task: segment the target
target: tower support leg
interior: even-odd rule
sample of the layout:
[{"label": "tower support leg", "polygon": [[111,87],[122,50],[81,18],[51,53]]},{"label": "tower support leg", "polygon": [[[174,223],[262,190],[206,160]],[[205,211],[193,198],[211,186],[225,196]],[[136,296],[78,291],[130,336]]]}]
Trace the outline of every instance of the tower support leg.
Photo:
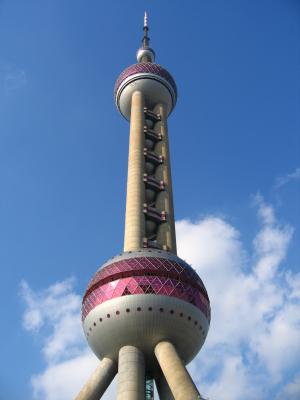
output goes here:
[{"label": "tower support leg", "polygon": [[164,341],[157,344],[154,351],[157,359],[175,400],[195,400],[200,398],[200,394],[197,389],[184,365],[179,356],[175,348],[171,342]]},{"label": "tower support leg", "polygon": [[119,356],[118,377],[118,381],[117,400],[145,400],[145,363],[143,353],[137,348],[133,346],[125,346],[120,349]]},{"label": "tower support leg", "polygon": [[108,387],[115,376],[117,371],[117,366],[115,362],[108,358],[103,358],[100,364],[83,387],[80,392],[74,400],[99,400],[102,396]]},{"label": "tower support leg", "polygon": [[174,397],[162,372],[161,373],[155,380],[157,390],[159,395],[159,399],[162,400],[174,400]]}]

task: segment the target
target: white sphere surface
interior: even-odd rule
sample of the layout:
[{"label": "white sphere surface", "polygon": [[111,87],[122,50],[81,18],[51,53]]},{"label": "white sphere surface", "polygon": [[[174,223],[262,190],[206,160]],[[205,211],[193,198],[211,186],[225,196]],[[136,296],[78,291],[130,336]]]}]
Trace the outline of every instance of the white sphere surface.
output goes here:
[{"label": "white sphere surface", "polygon": [[122,84],[119,89],[116,95],[116,103],[119,110],[122,115],[128,120],[130,119],[131,109],[131,102],[132,94],[136,91],[141,91],[144,96],[146,105],[151,109],[155,107],[158,104],[163,104],[166,106],[167,114],[169,115],[174,107],[174,103],[173,98],[170,91],[161,81],[157,80],[155,76],[152,77],[150,74],[138,74],[140,75],[131,76],[126,79]]},{"label": "white sphere surface", "polygon": [[186,364],[194,358],[204,343],[209,327],[209,322],[200,309],[189,303],[173,297],[151,294],[137,294],[124,296],[107,301],[94,308],[86,317],[83,324],[85,335],[90,346],[99,359],[106,357],[117,360],[119,349],[126,345],[134,345],[144,352],[147,367],[155,373],[157,366],[154,354],[155,345],[163,340],[168,340],[174,344],[180,356]]}]

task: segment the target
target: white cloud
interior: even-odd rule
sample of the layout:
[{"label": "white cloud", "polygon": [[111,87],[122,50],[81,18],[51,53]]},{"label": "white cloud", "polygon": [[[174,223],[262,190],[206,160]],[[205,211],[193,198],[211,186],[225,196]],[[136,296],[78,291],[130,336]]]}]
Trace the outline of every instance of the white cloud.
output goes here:
[{"label": "white cloud", "polygon": [[300,169],[298,166],[294,172],[284,175],[283,175],[276,179],[275,188],[277,189],[285,185],[291,181],[300,179]]},{"label": "white cloud", "polygon": [[[73,400],[98,364],[99,360],[94,356],[90,349],[84,347],[78,356],[49,365],[43,372],[32,377],[31,382],[33,390],[33,398],[39,400]],[[107,390],[102,398],[104,400],[112,400],[116,398],[116,386],[113,382]]]},{"label": "white cloud", "polygon": [[90,351],[85,351],[79,356],[70,358],[70,359],[49,365],[41,374],[34,375],[31,380],[34,399],[61,400],[73,399],[80,389],[80,382],[82,383],[89,378],[88,377],[92,370],[96,368],[97,364],[97,360]]},{"label": "white cloud", "polygon": [[247,369],[243,361],[242,357],[237,355],[238,356],[228,356],[224,361],[223,367],[220,375],[218,379],[214,381],[209,389],[210,392],[213,393],[213,399],[226,399],[224,398],[233,399],[241,399],[248,398],[257,399],[258,392],[254,385],[252,385],[248,378],[249,371]]},{"label": "white cloud", "polygon": [[[260,227],[253,240],[252,249],[247,251],[247,246],[242,242],[240,232],[224,219],[212,215],[195,222],[184,220],[177,222],[178,251],[180,256],[192,264],[205,283],[211,300],[212,312],[211,328],[203,349],[189,368],[201,392],[212,400],[220,398],[224,400],[265,400],[280,392],[285,393],[288,400],[295,400],[299,391],[299,377],[294,373],[300,370],[300,275],[286,270],[284,263],[293,232],[292,226],[278,223],[273,207],[265,202],[261,195],[257,195],[255,201]],[[26,283],[22,284],[26,308],[23,327],[34,334],[41,334],[44,339],[42,350],[47,365],[44,371],[33,376],[32,381],[34,400],[65,400],[72,399],[98,362],[87,348],[83,337],[79,319],[80,298],[74,291],[72,280],[66,280],[37,293],[32,291]],[[115,399],[115,385],[111,385],[103,399]],[[294,380],[288,383],[287,377],[295,375]]]},{"label": "white cloud", "polygon": [[211,300],[212,312],[211,326],[205,346],[190,367],[199,386],[210,399],[236,400],[265,399],[269,398],[276,385],[283,385],[285,375],[300,367],[300,297],[300,276],[289,271],[284,273],[282,266],[286,258],[288,247],[292,239],[293,229],[288,225],[279,224],[272,206],[266,203],[259,194],[256,198],[257,213],[261,226],[253,241],[253,252],[247,255],[239,234],[231,225],[222,219],[211,216],[195,222],[185,220],[177,222],[178,251],[181,256],[192,264],[202,278],[206,286]]},{"label": "white cloud", "polygon": [[27,305],[23,320],[25,329],[29,331],[37,332],[45,326],[50,326],[52,332],[45,337],[43,347],[43,352],[48,362],[53,362],[56,360],[64,359],[72,355],[76,355],[81,349],[82,338],[81,327],[79,312],[81,304],[81,300],[79,296],[73,292],[73,280],[69,279],[62,282],[57,283],[40,292],[36,293],[31,290],[26,282],[22,282],[21,286],[23,297]]},{"label": "white cloud", "polygon": [[[42,351],[46,364],[45,370],[32,376],[31,381],[34,400],[70,400],[74,398],[99,362],[87,347],[82,331],[80,317],[81,298],[74,290],[74,279],[68,279],[50,286],[45,290],[34,292],[24,280],[21,284],[21,293],[26,306],[23,319],[23,325],[26,330],[42,337]],[[105,394],[104,399],[110,400],[114,399],[114,385]]]},{"label": "white cloud", "polygon": [[261,220],[262,223],[268,226],[268,225],[272,225],[275,223],[276,219],[275,220],[274,210],[272,206],[268,204],[266,204],[264,200],[262,195],[258,192],[254,197],[254,199],[253,204],[258,207],[258,216]]},{"label": "white cloud", "polygon": [[276,400],[282,400],[280,399],[289,400],[299,400],[300,396],[300,374],[299,374],[294,377],[294,380],[285,385],[281,392],[279,394],[276,398]]},{"label": "white cloud", "polygon": [[295,274],[294,272],[293,274],[289,272],[286,274],[286,278],[288,282],[289,286],[291,290],[289,294],[289,295],[291,299],[300,300],[300,272]]},{"label": "white cloud", "polygon": [[271,279],[274,275],[281,262],[285,257],[293,232],[292,226],[286,225],[282,226],[276,221],[273,208],[269,205],[265,203],[261,195],[256,195],[256,201],[258,208],[258,215],[260,218],[262,223],[262,227],[254,240],[255,255],[257,259],[257,262],[254,269],[257,277],[261,280]]}]

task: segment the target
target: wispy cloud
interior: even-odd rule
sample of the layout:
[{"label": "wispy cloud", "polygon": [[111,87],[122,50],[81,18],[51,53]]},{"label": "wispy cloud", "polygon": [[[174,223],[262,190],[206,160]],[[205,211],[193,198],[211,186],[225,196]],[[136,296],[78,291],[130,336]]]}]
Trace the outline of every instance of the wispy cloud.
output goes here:
[{"label": "wispy cloud", "polygon": [[299,400],[300,388],[300,372],[292,381],[285,385],[276,398],[276,400],[286,399],[289,400]]},{"label": "wispy cloud", "polygon": [[[178,247],[180,256],[190,262],[204,281],[211,299],[212,311],[212,321],[207,341],[199,355],[191,364],[189,368],[201,392],[212,400],[221,398],[225,400],[266,400],[281,392],[286,400],[295,400],[300,398],[299,364],[300,354],[300,275],[285,269],[284,264],[293,233],[292,227],[287,224],[280,224],[276,217],[274,208],[264,200],[261,195],[257,195],[255,200],[260,226],[253,240],[252,252],[247,252],[239,231],[221,217],[208,216],[198,221],[182,220],[177,222]],[[26,282],[22,284],[26,309],[24,315],[24,327],[30,332],[41,335],[44,339],[42,349],[46,363],[45,370],[32,377],[34,400],[71,400],[78,391],[98,362],[86,346],[80,325],[79,316],[80,299],[74,290],[74,280],[67,280],[51,286],[43,291],[34,292]],[[111,400],[115,398],[116,385],[112,385],[102,399]]]},{"label": "wispy cloud", "polygon": [[52,330],[51,334],[46,335],[43,346],[43,352],[45,357],[48,362],[65,359],[77,354],[80,351],[82,338],[80,327],[81,327],[78,312],[81,303],[80,297],[73,292],[73,280],[69,279],[62,282],[57,283],[40,292],[33,292],[25,281],[21,283],[22,293],[24,299],[27,305],[23,321],[25,329],[32,332],[38,332],[44,327],[50,326]]},{"label": "wispy cloud", "polygon": [[1,81],[0,88],[2,85],[2,87],[4,94],[9,95],[15,92],[19,89],[27,84],[28,82],[27,76],[25,71],[24,70],[10,64],[0,64],[0,83]]},{"label": "wispy cloud", "polygon": [[81,298],[74,290],[74,279],[70,278],[54,284],[41,291],[33,291],[25,280],[21,284],[21,294],[25,304],[25,310],[23,318],[23,326],[27,331],[42,338],[42,346],[41,350],[46,363],[45,370],[32,376],[31,381],[33,392],[33,398],[37,400],[62,400],[73,399],[98,362],[96,358],[87,348],[85,339],[82,332],[80,317]]},{"label": "wispy cloud", "polygon": [[27,83],[27,79],[26,76],[25,71],[21,70],[17,71],[12,71],[6,74],[6,75],[4,79],[4,86],[6,91],[9,92],[15,91]]},{"label": "wispy cloud", "polygon": [[[92,372],[97,366],[99,361],[96,358],[83,342],[82,344],[82,350],[78,355],[46,366],[45,370],[40,373],[33,375],[31,379],[31,383],[33,392],[33,400],[73,400]],[[116,387],[112,386],[106,393],[103,399],[110,400],[116,399],[115,398],[114,392]]]},{"label": "wispy cloud", "polygon": [[299,180],[300,178],[300,168],[295,168],[297,169],[293,172],[285,175],[283,175],[277,178],[275,184],[275,188],[277,189],[285,185],[291,181]]},{"label": "wispy cloud", "polygon": [[[293,229],[288,224],[282,225],[277,221],[273,207],[265,202],[260,194],[256,198],[257,214],[261,225],[253,240],[253,252],[247,254],[239,232],[225,220],[211,216],[195,222],[185,220],[177,222],[178,246],[179,254],[192,264],[204,281],[211,299],[212,311],[212,321],[206,344],[190,367],[200,389],[211,399],[238,400],[242,398],[246,400],[269,399],[278,388],[287,385],[286,379],[300,369],[299,361],[300,357],[300,295],[299,291],[300,275],[283,269],[283,264],[286,258],[289,245],[292,239]],[[299,387],[297,394],[300,398]]]}]

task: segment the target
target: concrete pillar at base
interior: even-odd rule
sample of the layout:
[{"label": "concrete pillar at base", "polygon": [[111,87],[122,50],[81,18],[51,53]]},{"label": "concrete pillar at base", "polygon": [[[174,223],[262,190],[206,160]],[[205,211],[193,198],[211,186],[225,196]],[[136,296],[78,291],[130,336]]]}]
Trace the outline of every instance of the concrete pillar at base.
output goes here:
[{"label": "concrete pillar at base", "polygon": [[104,358],[100,364],[91,376],[75,399],[76,400],[99,400],[102,396],[108,387],[115,376],[117,371],[117,366],[115,362],[108,358]]},{"label": "concrete pillar at base", "polygon": [[157,359],[175,400],[195,400],[200,398],[200,395],[197,389],[184,365],[176,351],[175,347],[169,342],[165,341],[157,344],[154,351]]},{"label": "concrete pillar at base", "polygon": [[174,400],[174,396],[172,394],[164,376],[162,372],[155,380],[157,390],[159,395],[159,399],[162,400]]},{"label": "concrete pillar at base", "polygon": [[143,353],[137,348],[133,346],[125,346],[119,351],[118,381],[117,400],[145,400],[145,363]]}]

